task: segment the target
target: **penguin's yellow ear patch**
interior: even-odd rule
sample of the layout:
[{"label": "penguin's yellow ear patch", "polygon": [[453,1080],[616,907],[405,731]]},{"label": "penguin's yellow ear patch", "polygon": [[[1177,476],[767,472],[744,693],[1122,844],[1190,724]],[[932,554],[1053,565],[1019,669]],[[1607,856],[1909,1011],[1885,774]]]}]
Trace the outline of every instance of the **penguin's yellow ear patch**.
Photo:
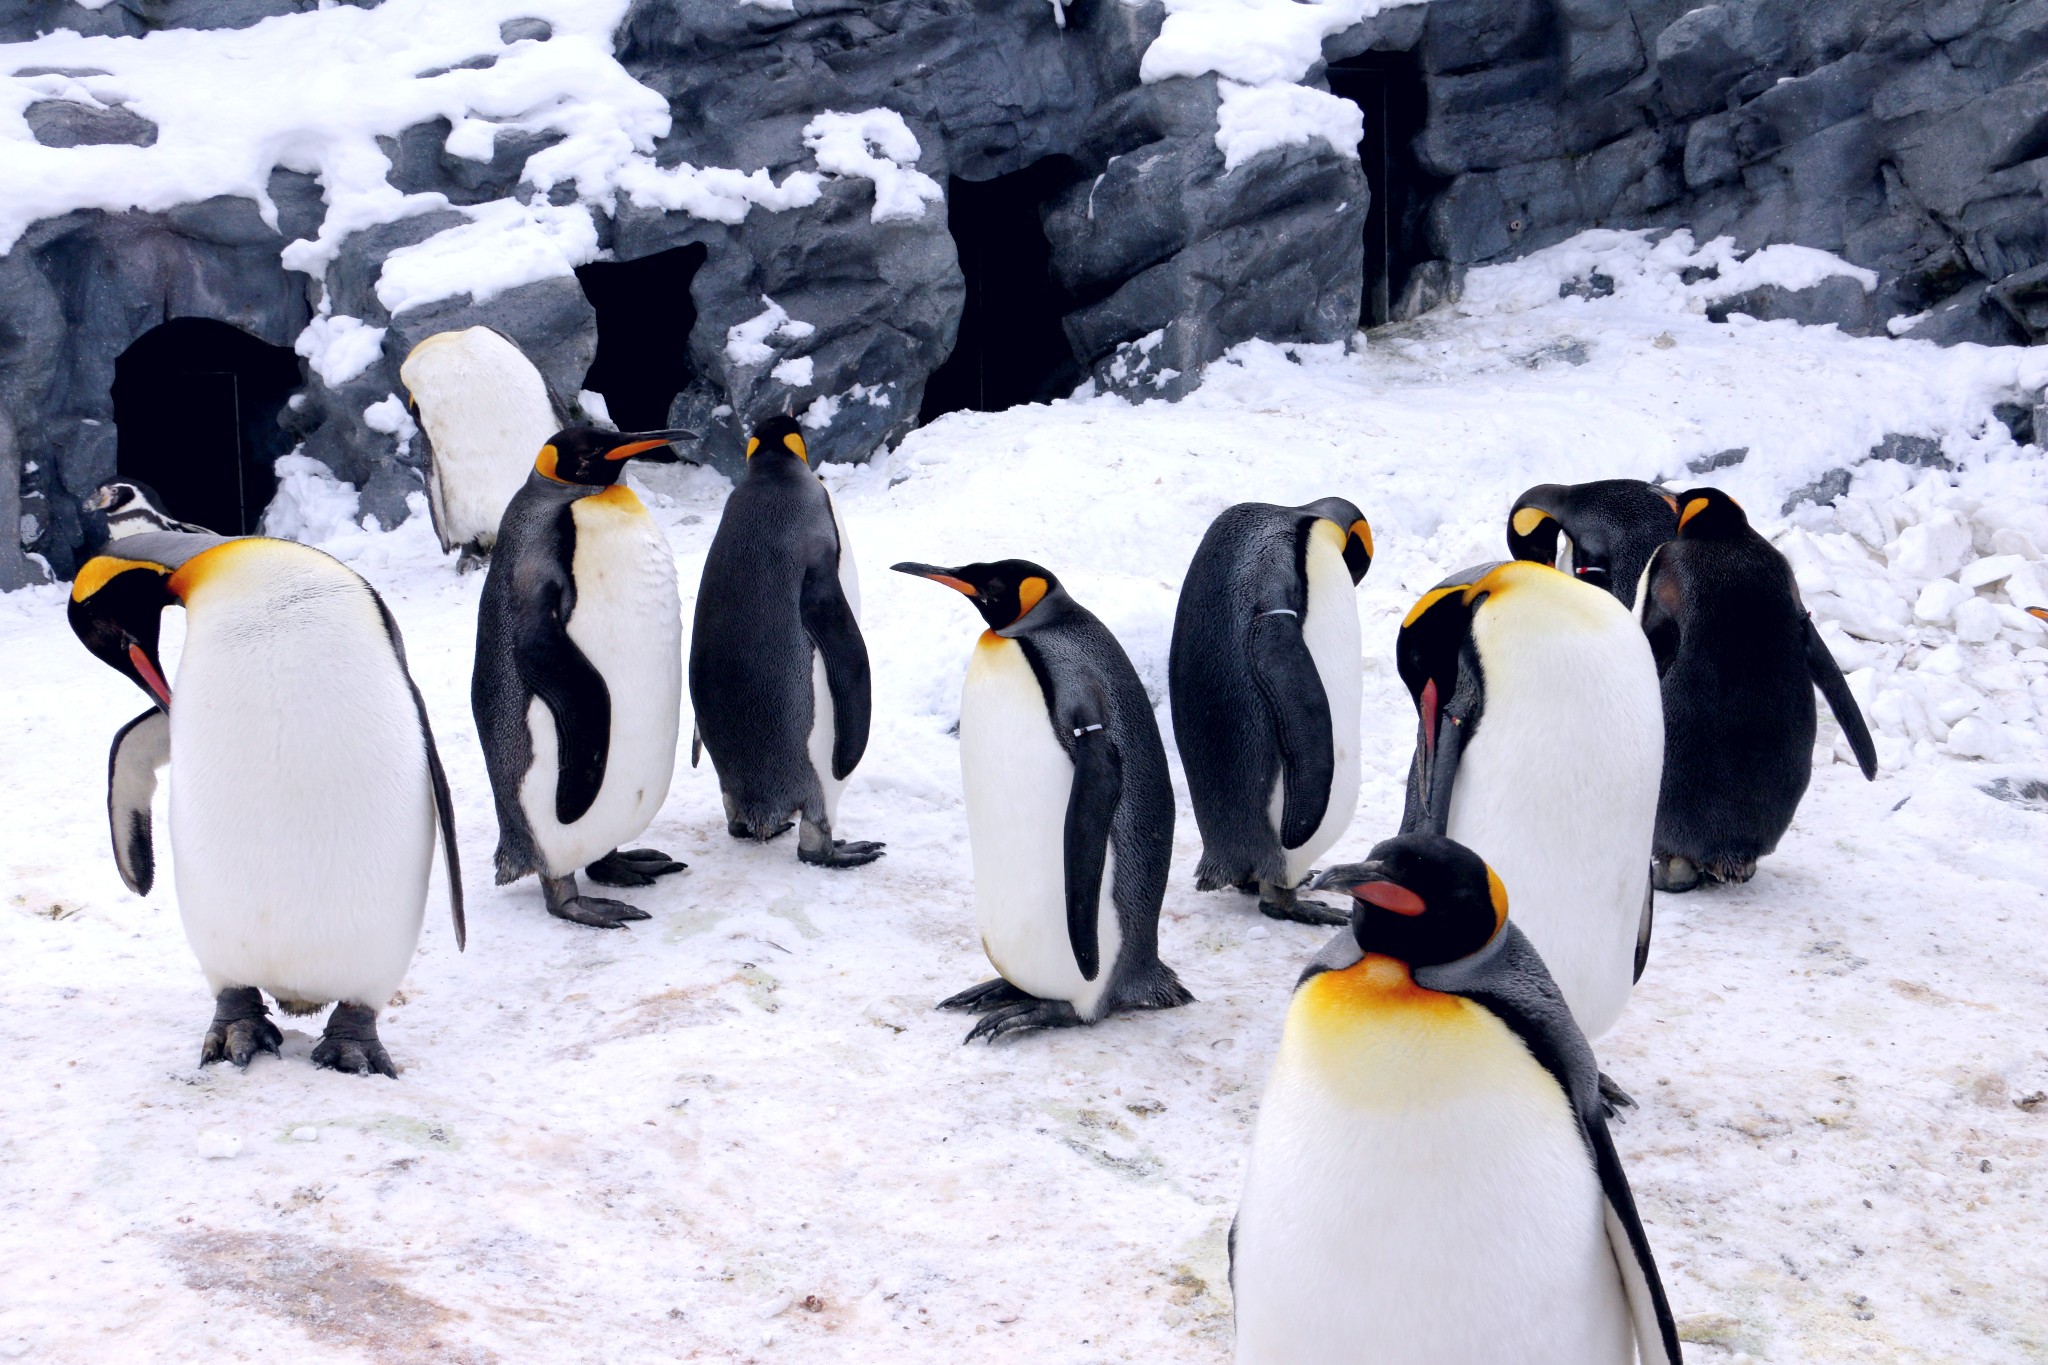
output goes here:
[{"label": "penguin's yellow ear patch", "polygon": [[760,445],[759,437],[750,438],[746,447],[746,458],[751,459],[756,453]]},{"label": "penguin's yellow ear patch", "polygon": [[1525,507],[1515,512],[1512,521],[1512,526],[1515,533],[1520,536],[1529,536],[1545,521],[1550,519],[1549,514],[1535,507]]},{"label": "penguin's yellow ear patch", "polygon": [[1360,519],[1352,524],[1349,529],[1349,534],[1360,540],[1369,559],[1374,556],[1374,544],[1370,526],[1366,520]]},{"label": "penguin's yellow ear patch", "polygon": [[795,455],[801,460],[808,463],[807,449],[805,443],[799,434],[793,432],[784,436],[783,445],[791,453]]},{"label": "penguin's yellow ear patch", "polygon": [[1031,576],[1024,579],[1018,589],[1020,608],[1017,619],[1021,620],[1026,615],[1042,600],[1050,586],[1043,577]]},{"label": "penguin's yellow ear patch", "polygon": [[1710,499],[1699,497],[1690,500],[1685,505],[1680,515],[1679,527],[1682,530],[1689,520],[1710,505]]},{"label": "penguin's yellow ear patch", "polygon": [[1505,924],[1508,917],[1508,900],[1504,885],[1491,866],[1486,866],[1490,902],[1494,912],[1496,922],[1495,929],[1496,934]]},{"label": "penguin's yellow ear patch", "polygon": [[112,579],[125,572],[136,569],[148,569],[167,576],[171,571],[165,566],[152,561],[132,560],[109,555],[101,555],[87,561],[76,573],[70,599],[79,603],[89,599],[105,587]]},{"label": "penguin's yellow ear patch", "polygon": [[559,452],[551,442],[543,445],[536,458],[534,469],[544,477],[557,482],[562,482],[557,473],[559,458]]},{"label": "penguin's yellow ear patch", "polygon": [[1459,584],[1433,589],[1427,593],[1416,603],[1402,623],[1402,630],[1410,628],[1441,601],[1452,594],[1465,592],[1469,585]]}]

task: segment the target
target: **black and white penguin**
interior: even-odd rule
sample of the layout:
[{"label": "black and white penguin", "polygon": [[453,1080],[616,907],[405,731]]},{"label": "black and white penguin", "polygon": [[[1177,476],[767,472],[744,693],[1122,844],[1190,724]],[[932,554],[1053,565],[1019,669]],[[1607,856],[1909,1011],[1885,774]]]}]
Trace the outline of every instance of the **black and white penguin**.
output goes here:
[{"label": "black and white penguin", "polygon": [[883,855],[883,843],[833,838],[839,795],[867,747],[871,707],[869,658],[860,628],[857,570],[844,527],[828,492],[811,468],[800,426],[786,415],[761,423],[747,444],[747,471],[728,499],[703,568],[689,655],[689,687],[696,723],[691,762],[708,749],[720,784],[731,835],[765,841],[801,821],[797,856],[806,863],[841,868],[864,865]]},{"label": "black and white penguin", "polygon": [[989,625],[973,651],[962,693],[959,739],[982,946],[1001,976],[942,1001],[940,1007],[985,1015],[966,1037],[994,1039],[1018,1029],[1089,1024],[1117,1011],[1175,1007],[1193,999],[1157,954],[1157,924],[1171,859],[1174,805],[1161,737],[1142,683],[1115,636],[1044,568],[1020,559],[949,568],[900,562],[894,570],[934,580],[969,597]]},{"label": "black and white penguin", "polygon": [[[80,568],[72,588],[69,622],[91,652],[140,686],[155,704],[116,735],[109,762],[109,814],[117,865],[130,889],[145,895],[155,879],[151,808],[158,768],[175,758],[169,817],[181,920],[218,1004],[202,1048],[201,1065],[225,1059],[245,1067],[257,1051],[277,1052],[282,1039],[260,996],[267,991],[288,1014],[309,1014],[336,1003],[311,1060],[344,1072],[397,1074],[377,1035],[376,1017],[402,981],[418,943],[438,823],[458,947],[464,942],[462,892],[449,793],[423,701],[409,674],[399,628],[379,596],[354,572],[318,550],[281,540],[154,531],[127,536]],[[174,692],[157,654],[161,612],[174,603],[186,608],[187,629]]]},{"label": "black and white penguin", "polygon": [[1329,497],[1298,508],[1246,502],[1226,509],[1209,527],[1184,578],[1172,635],[1169,674],[1174,730],[1203,844],[1196,886],[1256,888],[1265,915],[1315,924],[1344,923],[1345,914],[1295,895],[1312,864],[1343,834],[1355,812],[1360,783],[1361,654],[1355,590],[1372,563],[1371,528],[1354,503]]},{"label": "black and white penguin", "polygon": [[674,459],[668,445],[691,432],[616,433],[585,426],[558,431],[541,447],[528,480],[506,507],[480,603],[471,702],[496,800],[500,835],[495,861],[499,885],[537,873],[550,914],[582,924],[613,929],[650,915],[624,902],[580,894],[575,873],[580,866],[603,886],[644,886],[685,866],[656,851],[618,847],[648,828],[666,798],[675,760],[681,693],[680,599],[673,557],[665,535],[630,488],[618,482],[625,460],[636,456]]},{"label": "black and white penguin", "polygon": [[1822,691],[1868,779],[1875,779],[1876,749],[1847,682],[1803,605],[1790,564],[1749,523],[1740,505],[1716,488],[1699,488],[1677,495],[1681,510],[1677,538],[1657,550],[1647,568],[1637,610],[1661,679],[1665,721],[1663,781],[1655,828],[1655,873],[1658,889],[1682,893],[1709,881],[1746,882],[1789,826],[1810,780],[1817,719],[1813,689]]},{"label": "black and white penguin", "polygon": [[1508,549],[1514,559],[1548,564],[1610,592],[1626,606],[1634,606],[1639,577],[1656,548],[1677,534],[1677,508],[1672,496],[1648,483],[1632,479],[1608,479],[1573,485],[1543,484],[1527,490],[1515,503],[1509,518]]},{"label": "black and white penguin", "polygon": [[417,343],[401,365],[400,374],[429,455],[427,484],[432,520],[444,551],[461,551],[457,570],[466,572],[481,565],[495,543],[502,515],[533,469],[533,453],[569,420],[538,369],[512,341],[489,327],[475,326],[462,330],[437,333]]},{"label": "black and white penguin", "polygon": [[1585,1035],[1596,1039],[1616,1021],[1647,958],[1652,916],[1648,863],[1664,749],[1661,701],[1650,645],[1627,610],[1611,595],[1544,565],[1511,561],[1464,571],[1426,594],[1402,623],[1396,662],[1418,710],[1419,726],[1401,832],[1443,833],[1475,850],[1516,889],[1518,922],[1540,951]]},{"label": "black and white penguin", "polygon": [[[93,540],[94,554],[112,542],[134,535],[165,531],[202,535],[213,535],[207,528],[173,518],[164,509],[163,501],[153,488],[138,480],[122,477],[105,481],[83,502],[86,512],[100,514],[104,522],[104,534]],[[99,528],[88,526],[89,533]]]},{"label": "black and white penguin", "polygon": [[1379,1365],[1503,1362],[1544,1365],[1676,1365],[1682,1351],[1652,1251],[1605,1120],[1594,1056],[1535,949],[1511,922],[1502,882],[1473,851],[1440,836],[1404,835],[1378,844],[1368,862],[1327,870],[1314,885],[1351,890],[1352,920],[1300,977],[1260,1108],[1230,1243],[1238,1365],[1371,1360]]}]

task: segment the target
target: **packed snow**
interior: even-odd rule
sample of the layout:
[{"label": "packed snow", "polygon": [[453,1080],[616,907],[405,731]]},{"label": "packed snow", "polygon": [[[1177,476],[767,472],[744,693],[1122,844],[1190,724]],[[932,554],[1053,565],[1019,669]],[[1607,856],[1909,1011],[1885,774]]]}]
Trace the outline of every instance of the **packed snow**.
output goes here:
[{"label": "packed snow", "polygon": [[[1813,786],[1787,839],[1748,885],[1660,899],[1649,969],[1600,1060],[1642,1106],[1616,1134],[1693,1361],[2020,1360],[2048,1352],[2048,1034],[2043,798],[2048,648],[2020,608],[2041,588],[2048,464],[1992,418],[1992,405],[2038,395],[2048,355],[1845,336],[1788,322],[1708,324],[1699,270],[1726,247],[1603,232],[1470,278],[1465,303],[1344,347],[1240,346],[1178,405],[1101,396],[938,420],[866,465],[824,468],[859,559],[876,690],[873,740],[840,805],[841,835],[889,841],[880,863],[847,873],[799,867],[790,838],[760,847],[727,838],[711,771],[683,763],[647,842],[693,865],[633,899],[654,919],[614,934],[550,920],[533,883],[490,887],[491,799],[466,701],[479,576],[458,577],[422,515],[387,533],[357,528],[312,471],[292,467],[289,517],[380,588],[400,620],[454,786],[469,901],[469,952],[457,955],[436,889],[418,959],[382,1025],[399,1081],[313,1070],[311,1021],[288,1021],[284,1058],[196,1069],[210,1000],[178,927],[168,868],[147,901],[124,892],[106,847],[104,745],[143,699],[71,638],[60,585],[0,597],[12,725],[0,776],[25,801],[0,831],[3,1039],[17,1098],[0,1110],[0,1354],[35,1360],[174,1359],[1222,1362],[1231,1348],[1224,1247],[1244,1151],[1293,980],[1326,933],[1260,919],[1247,897],[1193,891],[1197,835],[1182,795],[1160,947],[1198,1004],[974,1049],[933,1002],[990,974],[976,943],[954,726],[965,659],[982,624],[962,601],[885,566],[1026,555],[1047,565],[1119,635],[1164,711],[1166,650],[1179,577],[1209,519],[1232,501],[1351,497],[1370,517],[1379,554],[1358,595],[1365,643],[1364,798],[1332,860],[1358,856],[1396,827],[1415,718],[1390,656],[1401,613],[1446,571],[1503,554],[1505,509],[1528,484],[1627,475],[1724,486],[1793,557],[1807,598],[1868,702],[1886,766],[1865,784],[1824,719]],[[728,481],[709,470],[650,468],[642,489],[672,538],[689,612]],[[1867,460],[1893,434],[1931,439],[1954,470]],[[1848,495],[1780,513],[1792,493],[1846,467]],[[1997,761],[1967,757],[1973,720],[1991,733]],[[1614,281],[1604,298],[1572,290],[1594,270]]]}]

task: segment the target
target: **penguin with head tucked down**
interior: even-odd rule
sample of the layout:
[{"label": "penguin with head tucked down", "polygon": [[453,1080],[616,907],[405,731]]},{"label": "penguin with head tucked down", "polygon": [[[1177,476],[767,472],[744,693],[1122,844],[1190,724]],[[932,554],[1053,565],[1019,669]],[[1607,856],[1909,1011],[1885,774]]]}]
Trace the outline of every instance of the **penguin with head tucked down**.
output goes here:
[{"label": "penguin with head tucked down", "polygon": [[861,866],[883,855],[883,843],[835,839],[833,829],[840,792],[865,752],[871,707],[869,659],[858,621],[859,589],[854,557],[832,499],[811,467],[800,426],[785,415],[762,422],[747,444],[747,472],[728,500],[706,559],[698,593],[690,651],[689,682],[697,732],[692,748],[693,766],[700,747],[710,753],[723,795],[729,831],[736,838],[769,840],[801,819],[797,856],[806,863],[835,868]]},{"label": "penguin with head tucked down", "polygon": [[1817,722],[1814,688],[1825,696],[1867,779],[1877,773],[1876,749],[1846,680],[1804,607],[1790,565],[1779,551],[1752,528],[1740,506],[1717,488],[1700,488],[1679,494],[1680,517],[1677,538],[1658,549],[1647,566],[1637,610],[1661,679],[1665,718],[1665,759],[1655,832],[1655,872],[1658,889],[1681,893],[1708,882],[1746,882],[1788,828],[1810,779]]},{"label": "penguin with head tucked down", "polygon": [[1632,479],[1609,479],[1574,485],[1543,484],[1523,492],[1510,512],[1508,547],[1514,559],[1547,564],[1610,592],[1626,606],[1633,606],[1640,574],[1657,547],[1677,534],[1677,509],[1672,496],[1645,482]]},{"label": "penguin with head tucked down", "polygon": [[526,483],[506,507],[480,604],[471,701],[496,801],[500,834],[495,863],[499,885],[537,873],[551,915],[594,927],[617,928],[650,915],[626,902],[580,894],[576,876],[579,866],[603,886],[644,886],[685,866],[654,850],[618,847],[651,824],[669,791],[679,726],[681,681],[680,600],[672,552],[662,531],[630,488],[617,481],[629,457],[674,458],[668,446],[690,432],[617,433],[584,426],[557,431],[541,448]]},{"label": "penguin with head tucked down", "polygon": [[1296,1365],[1356,1361],[1385,1365],[1503,1362],[1555,1365],[1676,1365],[1682,1351],[1654,1257],[1604,1117],[1595,1058],[1535,949],[1509,920],[1502,880],[1467,847],[1435,835],[1404,835],[1375,846],[1368,862],[1329,869],[1314,884],[1351,891],[1352,920],[1301,975],[1258,1115],[1230,1245],[1238,1365]]},{"label": "penguin with head tucked down", "polygon": [[206,528],[172,518],[164,509],[162,499],[152,487],[138,480],[123,477],[104,481],[84,502],[85,511],[103,514],[105,534],[93,544],[95,553],[109,543],[131,536],[153,532],[173,532],[201,535],[215,534]]},{"label": "penguin with head tucked down", "polygon": [[[399,986],[418,941],[438,823],[458,947],[464,939],[461,888],[449,792],[421,696],[409,676],[399,627],[378,595],[354,572],[317,550],[288,541],[167,532],[127,535],[81,567],[72,587],[70,625],[93,653],[142,688],[154,704],[117,734],[109,761],[109,814],[117,867],[136,894],[148,893],[156,870],[150,807],[159,767],[176,760],[168,811],[180,913],[187,937],[216,997],[216,1013],[202,1045],[201,1065],[225,1059],[245,1067],[257,1051],[277,1052],[282,1038],[260,997],[266,991],[291,1015],[336,1005],[311,1060],[339,1071],[397,1073],[377,1034],[376,1015]],[[185,607],[188,627],[174,690],[157,651],[161,611],[172,604]]]},{"label": "penguin with head tucked down", "polygon": [[1339,839],[1356,809],[1360,780],[1361,660],[1355,589],[1371,565],[1371,529],[1354,503],[1331,497],[1299,508],[1247,502],[1227,509],[1209,526],[1184,579],[1172,635],[1169,676],[1175,735],[1204,847],[1196,882],[1203,891],[1228,886],[1256,887],[1265,915],[1309,923],[1343,923],[1343,913],[1295,894],[1314,861]]},{"label": "penguin with head tucked down", "polygon": [[939,1006],[984,1014],[965,1041],[1026,1029],[1093,1023],[1116,1011],[1169,1008],[1193,999],[1157,954],[1157,924],[1171,858],[1174,807],[1163,746],[1143,684],[1115,637],[1045,569],[1025,560],[946,567],[900,562],[893,569],[929,579],[968,596],[989,625],[974,649],[962,694],[959,735],[981,942],[999,978],[954,995]]}]

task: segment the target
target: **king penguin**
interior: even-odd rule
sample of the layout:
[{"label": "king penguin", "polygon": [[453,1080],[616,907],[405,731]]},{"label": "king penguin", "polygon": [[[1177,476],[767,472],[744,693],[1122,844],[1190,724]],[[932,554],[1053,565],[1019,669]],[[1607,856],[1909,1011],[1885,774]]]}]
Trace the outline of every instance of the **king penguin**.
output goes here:
[{"label": "king penguin", "polygon": [[1369,524],[1355,504],[1334,496],[1298,508],[1246,502],[1224,510],[1207,530],[1185,576],[1175,619],[1168,667],[1173,726],[1204,848],[1196,876],[1200,890],[1256,886],[1261,910],[1270,917],[1316,924],[1345,923],[1345,915],[1295,894],[1314,861],[1340,838],[1355,812],[1360,784],[1361,653],[1355,590],[1369,568],[1374,550]]},{"label": "king penguin", "polygon": [[938,1006],[984,1014],[965,1040],[995,1039],[1014,1030],[1093,1023],[1116,1011],[1178,1007],[1193,999],[1157,954],[1157,924],[1171,858],[1174,806],[1163,747],[1149,700],[1134,668],[1113,635],[1045,569],[1028,561],[1008,560],[950,568],[899,562],[894,570],[930,579],[969,597],[988,624],[971,657],[961,700],[959,735],[980,938],[998,978],[952,996]]},{"label": "king penguin", "polygon": [[1847,682],[1803,606],[1790,565],[1749,523],[1741,507],[1719,489],[1701,488],[1680,494],[1678,537],[1658,550],[1646,569],[1638,609],[1661,679],[1666,726],[1663,779],[1655,827],[1655,872],[1658,889],[1681,893],[1707,882],[1746,882],[1789,826],[1810,779],[1817,718],[1813,689],[1821,689],[1868,779],[1875,779],[1876,750]]},{"label": "king penguin", "polygon": [[538,369],[512,341],[487,326],[433,334],[417,344],[401,364],[400,375],[426,444],[430,512],[444,552],[459,550],[458,570],[464,573],[481,565],[496,541],[505,507],[527,482],[535,452],[568,418]]},{"label": "king penguin", "polygon": [[580,894],[576,877],[579,866],[603,886],[644,886],[685,866],[652,849],[620,850],[619,845],[647,829],[667,797],[679,728],[681,679],[680,600],[672,552],[662,531],[630,488],[617,482],[628,457],[669,457],[669,443],[693,434],[671,430],[630,435],[577,426],[557,432],[541,448],[526,483],[507,505],[480,602],[471,702],[496,800],[500,837],[495,859],[498,884],[538,873],[549,913],[577,923],[613,929],[650,915],[624,902]]},{"label": "king penguin", "polygon": [[1607,1126],[1593,1054],[1535,949],[1510,922],[1504,884],[1473,851],[1438,835],[1404,835],[1378,844],[1368,862],[1330,869],[1314,885],[1350,889],[1351,921],[1299,978],[1258,1115],[1230,1246],[1238,1365],[1636,1365],[1677,1365],[1681,1350],[1656,1263]]},{"label": "king penguin", "polygon": [[1597,1039],[1617,1020],[1647,959],[1652,920],[1648,862],[1664,748],[1661,703],[1650,646],[1628,611],[1610,594],[1546,566],[1514,560],[1457,574],[1420,599],[1399,630],[1396,664],[1417,706],[1419,726],[1401,832],[1443,833],[1478,852],[1517,890],[1518,922],[1538,948],[1585,1035]]},{"label": "king penguin", "polygon": [[[180,917],[217,1002],[199,1060],[246,1066],[257,1051],[277,1052],[282,1039],[261,998],[267,991],[287,1014],[309,1014],[335,1002],[313,1063],[347,1072],[397,1074],[377,1034],[376,1015],[397,989],[418,945],[438,824],[458,949],[465,939],[460,874],[448,788],[422,698],[409,673],[399,627],[377,593],[351,570],[319,551],[289,541],[170,532],[127,535],[81,567],[72,587],[69,623],[91,652],[142,688],[154,704],[118,732],[110,755],[108,809],[117,868],[133,892],[148,894],[155,872],[151,806],[159,768],[176,759],[168,811]],[[186,608],[187,630],[174,691],[157,655],[161,613],[173,603]]]},{"label": "king penguin", "polygon": [[1640,575],[1658,546],[1673,538],[1677,530],[1677,507],[1672,496],[1645,482],[1632,479],[1609,479],[1574,485],[1543,484],[1525,491],[1510,510],[1508,549],[1514,559],[1548,564],[1613,594],[1625,606],[1633,607]]},{"label": "king penguin", "polygon": [[720,784],[730,834],[763,841],[787,830],[794,816],[801,819],[797,856],[806,863],[837,868],[861,866],[883,855],[883,843],[834,839],[838,798],[867,747],[871,704],[869,660],[859,624],[859,588],[854,557],[832,499],[810,466],[800,426],[786,415],[762,422],[747,444],[747,473],[729,497],[704,565],[696,606],[689,660],[689,687],[697,724],[691,762],[708,749]]}]

